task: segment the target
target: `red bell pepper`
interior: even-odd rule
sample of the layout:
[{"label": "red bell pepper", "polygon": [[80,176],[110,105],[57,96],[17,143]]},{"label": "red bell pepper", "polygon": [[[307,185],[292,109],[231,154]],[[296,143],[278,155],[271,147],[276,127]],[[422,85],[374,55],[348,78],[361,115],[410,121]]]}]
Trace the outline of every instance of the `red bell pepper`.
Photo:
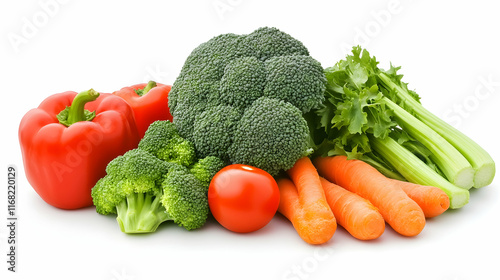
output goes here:
[{"label": "red bell pepper", "polygon": [[168,97],[171,87],[170,85],[164,85],[151,81],[146,84],[144,83],[122,88],[122,89],[113,93],[127,101],[132,108],[134,112],[137,127],[141,138],[143,137],[150,124],[158,120],[167,120],[172,121],[172,116],[169,111],[168,102]]},{"label": "red bell pepper", "polygon": [[64,209],[76,209],[92,205],[91,190],[97,181],[106,174],[105,169],[108,163],[116,157],[137,146],[140,139],[137,130],[132,109],[122,98],[109,94],[100,94],[92,89],[79,93],[70,91],[53,95],[44,100],[38,107],[27,112],[21,121],[19,129],[19,138],[25,171],[28,181],[44,201],[53,206]]}]

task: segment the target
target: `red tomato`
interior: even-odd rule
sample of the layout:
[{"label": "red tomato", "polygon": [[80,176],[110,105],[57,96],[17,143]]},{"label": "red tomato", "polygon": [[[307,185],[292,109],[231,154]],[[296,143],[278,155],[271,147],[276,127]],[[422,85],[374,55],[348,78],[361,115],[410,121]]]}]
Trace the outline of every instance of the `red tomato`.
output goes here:
[{"label": "red tomato", "polygon": [[251,166],[239,164],[233,164],[221,169],[213,178],[210,184],[208,192],[208,198],[210,209],[214,217],[221,225],[227,229],[235,232],[244,233],[255,231],[263,227],[268,224],[275,214],[278,208],[280,198],[279,189],[275,180],[270,174],[263,170]]}]

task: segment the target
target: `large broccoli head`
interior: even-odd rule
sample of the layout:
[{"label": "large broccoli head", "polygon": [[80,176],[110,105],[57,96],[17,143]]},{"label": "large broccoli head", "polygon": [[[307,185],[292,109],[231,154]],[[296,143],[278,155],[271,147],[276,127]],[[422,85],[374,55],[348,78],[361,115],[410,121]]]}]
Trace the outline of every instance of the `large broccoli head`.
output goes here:
[{"label": "large broccoli head", "polygon": [[[275,28],[262,27],[247,35],[225,34],[217,36],[195,48],[187,59],[169,94],[169,106],[180,135],[193,143],[199,157],[216,156],[234,163],[244,163],[264,169],[274,175],[281,169],[291,168],[290,162],[294,162],[310,151],[304,132],[302,115],[317,107],[323,102],[326,79],[320,63],[313,59],[303,44],[289,35]],[[249,119],[244,120],[244,116],[255,115],[256,107],[261,111],[277,119],[263,120],[267,125],[248,125]],[[261,148],[259,158],[255,156],[250,144],[245,142],[251,139],[259,139],[260,147],[267,147],[267,154]],[[252,106],[262,97],[284,102],[273,102],[273,107],[264,102],[259,106]],[[291,141],[281,141],[285,135],[291,136]],[[249,137],[244,136],[241,131],[247,131]],[[280,160],[280,156],[286,153],[287,157]],[[290,106],[297,109],[291,114]],[[233,157],[229,153],[231,145]],[[240,131],[237,140],[234,136]],[[244,141],[238,144],[234,141]]]}]

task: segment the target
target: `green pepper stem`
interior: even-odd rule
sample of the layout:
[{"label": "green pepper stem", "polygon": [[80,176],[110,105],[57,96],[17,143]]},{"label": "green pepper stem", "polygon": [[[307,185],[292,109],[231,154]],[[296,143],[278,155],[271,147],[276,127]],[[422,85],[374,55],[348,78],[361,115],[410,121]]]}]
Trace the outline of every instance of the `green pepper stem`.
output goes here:
[{"label": "green pepper stem", "polygon": [[143,88],[142,93],[140,95],[142,96],[146,94],[153,88],[157,86],[156,82],[154,81],[149,81],[147,85]]},{"label": "green pepper stem", "polygon": [[81,92],[75,96],[69,109],[68,116],[67,120],[68,126],[77,122],[83,121],[87,121],[84,108],[85,104],[89,102],[94,101],[98,98],[100,94],[93,89]]}]

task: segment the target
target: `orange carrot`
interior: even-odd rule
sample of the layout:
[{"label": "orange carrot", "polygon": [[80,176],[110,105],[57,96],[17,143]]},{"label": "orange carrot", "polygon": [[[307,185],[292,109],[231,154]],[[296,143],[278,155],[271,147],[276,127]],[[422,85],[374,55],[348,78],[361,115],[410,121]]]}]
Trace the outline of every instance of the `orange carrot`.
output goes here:
[{"label": "orange carrot", "polygon": [[309,244],[321,244],[326,242],[332,238],[337,226],[335,218],[327,202],[317,171],[308,157],[305,157],[298,160],[292,168],[287,172],[292,180],[285,178],[280,179],[277,181],[280,191],[280,202],[278,211],[284,215],[292,224],[301,238]]},{"label": "orange carrot", "polygon": [[397,180],[393,180],[393,182],[403,189],[408,196],[418,204],[423,211],[426,218],[429,218],[437,216],[443,213],[449,208],[450,202],[449,198],[444,191],[436,187],[430,186],[425,186],[407,182]]},{"label": "orange carrot", "polygon": [[378,210],[372,203],[356,194],[349,191],[321,177],[321,182],[329,205],[332,210],[337,221],[344,228],[354,237],[361,240],[372,240],[378,238],[384,231],[386,222]]},{"label": "orange carrot", "polygon": [[423,229],[425,225],[425,217],[423,211],[416,202],[409,198],[407,194],[399,187],[369,164],[359,160],[347,160],[347,156],[336,156],[332,157],[319,157],[314,160],[315,165],[320,175],[352,192],[357,194],[364,198],[368,199],[374,206],[378,208],[387,223],[397,232],[405,236],[414,236],[420,233]]}]

